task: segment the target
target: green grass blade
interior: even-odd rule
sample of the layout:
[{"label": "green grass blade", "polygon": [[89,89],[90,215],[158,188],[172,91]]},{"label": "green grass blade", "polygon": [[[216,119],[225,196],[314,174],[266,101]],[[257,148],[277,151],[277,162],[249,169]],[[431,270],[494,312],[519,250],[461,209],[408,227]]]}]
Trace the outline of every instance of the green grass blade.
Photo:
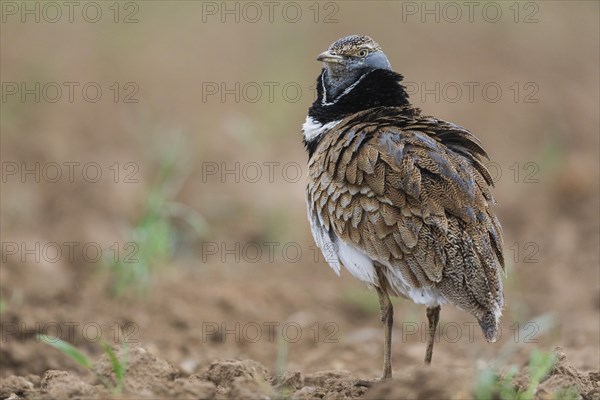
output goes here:
[{"label": "green grass blade", "polygon": [[492,368],[487,368],[480,371],[479,372],[476,377],[475,383],[474,398],[477,400],[481,400],[488,399],[492,398],[493,393],[497,383],[497,378],[496,371]]},{"label": "green grass blade", "polygon": [[91,360],[85,355],[77,349],[68,343],[59,339],[55,338],[51,338],[45,335],[36,335],[37,339],[53,347],[61,352],[82,366],[88,369],[92,370],[93,364]]},{"label": "green grass blade", "polygon": [[555,353],[548,353],[537,350],[534,350],[531,355],[528,368],[530,377],[530,382],[527,390],[523,393],[522,398],[527,399],[533,398],[535,392],[541,381],[545,379],[555,366],[557,358]]},{"label": "green grass blade", "polygon": [[121,362],[118,358],[116,354],[110,345],[103,340],[102,345],[103,349],[107,355],[111,364],[113,372],[114,372],[118,389],[122,388],[125,374],[125,368],[126,368],[125,364]]},{"label": "green grass blade", "polygon": [[128,347],[127,343],[122,343],[121,345],[122,359],[121,357],[120,363],[123,369],[123,379],[127,369],[127,361],[128,351]]},{"label": "green grass blade", "polygon": [[281,333],[279,336],[277,352],[276,361],[276,372],[277,380],[281,379],[284,375],[288,352],[287,342]]}]

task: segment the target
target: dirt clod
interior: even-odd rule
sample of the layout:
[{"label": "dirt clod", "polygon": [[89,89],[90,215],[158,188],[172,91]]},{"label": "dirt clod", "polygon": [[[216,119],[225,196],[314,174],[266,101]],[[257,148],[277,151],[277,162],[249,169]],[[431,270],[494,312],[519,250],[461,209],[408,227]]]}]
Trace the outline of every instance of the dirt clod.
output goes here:
[{"label": "dirt clod", "polygon": [[217,390],[216,386],[211,382],[206,381],[195,375],[188,378],[179,378],[167,384],[164,389],[165,396],[181,399],[213,399]]},{"label": "dirt clod", "polygon": [[365,398],[370,399],[461,399],[471,398],[470,389],[470,376],[473,371],[456,368],[446,368],[431,366],[418,365],[416,366],[408,366],[397,372],[392,380],[380,383],[375,385],[366,393]]},{"label": "dirt clod", "polygon": [[274,384],[276,389],[282,391],[280,390],[287,391],[293,391],[302,388],[304,385],[304,379],[301,372],[297,371],[293,372],[285,371],[283,375],[274,380]]},{"label": "dirt clod", "polygon": [[11,376],[7,378],[2,380],[2,385],[0,385],[0,399],[8,398],[12,395],[21,396],[25,395],[34,388],[34,384],[29,380],[23,377]]},{"label": "dirt clod", "polygon": [[557,349],[555,351],[557,355],[557,362],[547,378],[539,385],[535,394],[535,399],[548,399],[564,397],[569,393],[576,395],[581,394],[582,398],[587,399],[600,399],[600,392],[598,384],[598,379],[594,383],[594,376],[598,375],[596,371],[588,374],[578,371],[569,361],[565,353]]},{"label": "dirt clod", "polygon": [[357,378],[348,371],[344,370],[334,370],[332,371],[322,371],[306,375],[304,381],[305,389],[298,390],[293,397],[315,399],[354,398],[362,396],[368,389],[355,386]]},{"label": "dirt clod", "polygon": [[[123,352],[126,351],[127,368],[124,380],[124,388],[126,392],[135,393],[141,393],[149,395],[158,394],[163,392],[165,382],[172,382],[180,373],[170,364],[163,360],[159,359],[144,348],[140,347],[133,347],[125,350],[121,350],[116,353],[119,358],[123,357]],[[94,368],[99,374],[109,378],[116,383],[111,364],[107,356],[105,354],[100,360],[95,363]]]},{"label": "dirt clod", "polygon": [[218,386],[226,387],[226,388],[231,386],[235,378],[243,377],[252,380],[267,381],[268,377],[268,370],[261,364],[252,360],[246,360],[242,361],[236,360],[225,360],[223,361],[215,361],[210,366],[204,377]]},{"label": "dirt clod", "polygon": [[103,388],[99,387],[95,387],[78,377],[73,376],[64,371],[48,370],[44,376],[41,382],[39,393],[42,398],[54,399],[59,398],[76,398],[91,397],[98,398],[108,393]]}]

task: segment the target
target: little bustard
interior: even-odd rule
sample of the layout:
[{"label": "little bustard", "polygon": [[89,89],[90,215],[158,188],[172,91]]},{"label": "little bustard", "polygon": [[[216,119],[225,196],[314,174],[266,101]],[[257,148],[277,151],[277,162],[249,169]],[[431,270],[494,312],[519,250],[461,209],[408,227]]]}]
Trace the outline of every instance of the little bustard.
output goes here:
[{"label": "little bustard", "polygon": [[314,239],[332,268],[339,274],[341,264],[354,276],[374,287],[379,297],[384,333],[384,355],[383,380],[392,377],[391,346],[393,310],[389,295],[401,296],[426,306],[429,325],[425,362],[431,363],[435,330],[438,323],[441,304],[452,303],[476,316],[487,342],[496,341],[499,318],[504,304],[501,273],[504,267],[501,226],[490,207],[495,202],[489,188],[494,184],[483,162],[487,156],[478,139],[463,127],[421,114],[420,110],[411,106],[400,75],[392,71],[390,63],[378,44],[366,36],[353,35],[338,40],[316,58],[325,65],[317,81],[317,98],[310,108],[303,128],[304,142],[309,155],[309,173],[307,189],[308,214]]}]

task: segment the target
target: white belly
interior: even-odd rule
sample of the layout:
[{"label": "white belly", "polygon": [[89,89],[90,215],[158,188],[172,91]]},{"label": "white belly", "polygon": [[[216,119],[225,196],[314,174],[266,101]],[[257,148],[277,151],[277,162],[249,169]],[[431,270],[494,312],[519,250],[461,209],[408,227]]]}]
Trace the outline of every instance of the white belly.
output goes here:
[{"label": "white belly", "polygon": [[373,285],[378,286],[378,279],[373,262],[370,258],[355,247],[344,242],[340,239],[336,237],[336,245],[338,258],[344,266],[353,276],[362,281]]},{"label": "white belly", "polygon": [[389,265],[386,265],[385,274],[388,281],[397,295],[401,295],[410,299],[417,304],[423,304],[429,306],[435,306],[443,304],[447,302],[445,298],[437,288],[433,287],[428,287],[414,288],[410,285],[409,285],[399,269],[393,268]]}]

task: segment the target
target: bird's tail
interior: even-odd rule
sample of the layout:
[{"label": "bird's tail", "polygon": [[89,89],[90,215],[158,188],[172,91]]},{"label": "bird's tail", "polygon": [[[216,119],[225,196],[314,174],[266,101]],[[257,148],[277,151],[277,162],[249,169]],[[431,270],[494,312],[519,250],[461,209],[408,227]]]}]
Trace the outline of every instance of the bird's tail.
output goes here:
[{"label": "bird's tail", "polygon": [[491,343],[495,342],[498,338],[499,322],[500,313],[498,309],[498,311],[488,311],[478,320],[484,336],[485,340]]}]

